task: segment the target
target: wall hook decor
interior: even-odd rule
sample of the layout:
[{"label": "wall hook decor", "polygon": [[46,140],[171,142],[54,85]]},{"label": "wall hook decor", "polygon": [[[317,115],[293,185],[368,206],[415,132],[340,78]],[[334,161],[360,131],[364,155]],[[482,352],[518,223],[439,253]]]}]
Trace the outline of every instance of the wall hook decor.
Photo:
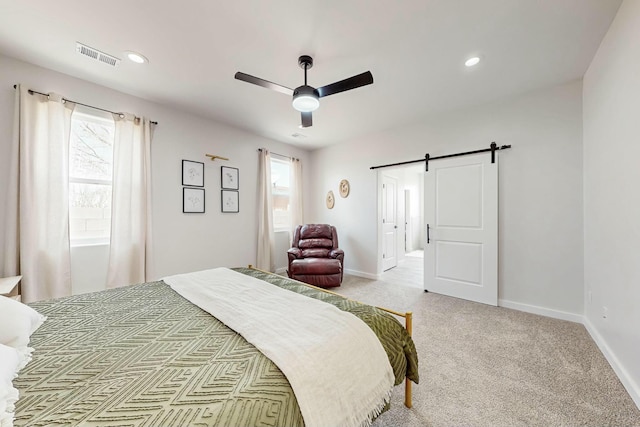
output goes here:
[{"label": "wall hook decor", "polygon": [[333,191],[329,190],[326,196],[326,205],[328,209],[333,209],[333,208],[335,204],[335,197]]},{"label": "wall hook decor", "polygon": [[340,181],[339,186],[339,193],[342,198],[347,198],[350,192],[350,184],[348,180],[344,179]]}]

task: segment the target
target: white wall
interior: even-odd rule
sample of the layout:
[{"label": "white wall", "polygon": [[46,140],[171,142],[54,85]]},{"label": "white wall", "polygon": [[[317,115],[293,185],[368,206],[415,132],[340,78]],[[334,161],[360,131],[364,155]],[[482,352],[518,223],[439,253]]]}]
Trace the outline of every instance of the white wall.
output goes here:
[{"label": "white wall", "polygon": [[587,326],[639,407],[640,403],[640,190],[640,77],[640,1],[625,0],[584,77],[584,141],[585,263],[585,317]]},{"label": "white wall", "polygon": [[278,231],[274,233],[275,243],[275,255],[274,260],[275,268],[275,272],[279,274],[284,274],[288,268],[288,258],[287,251],[291,246],[291,241],[292,237],[290,231]]},{"label": "white wall", "polygon": [[[327,222],[337,226],[345,256],[345,269],[370,277],[377,274],[377,207],[376,172],[371,166],[423,158],[426,152],[433,156],[488,147],[493,140],[499,145],[512,144],[513,148],[499,153],[499,297],[503,305],[579,321],[583,308],[582,135],[581,82],[575,81],[564,85],[524,95],[515,99],[429,117],[421,123],[403,127],[345,142],[312,152],[311,165],[314,181],[311,194],[317,194],[312,203],[310,215],[314,222]],[[351,193],[347,199],[337,198],[335,208],[329,211],[324,205],[324,196],[328,190],[336,191],[339,181],[345,178],[351,182]]]},{"label": "white wall", "polygon": [[[241,266],[255,263],[257,226],[257,148],[265,147],[281,154],[300,158],[303,162],[303,181],[308,180],[309,170],[306,166],[308,152],[231,127],[65,75],[0,55],[0,224],[4,227],[8,168],[8,152],[12,136],[14,101],[14,84],[21,83],[34,90],[59,93],[70,99],[116,111],[126,111],[149,117],[159,122],[155,128],[152,146],[153,233],[155,257],[154,269],[155,277],[187,271],[220,266]],[[206,214],[182,214],[181,159],[205,162]],[[238,167],[240,174],[240,213],[234,214],[220,212],[220,165]],[[205,157],[206,152],[230,158],[228,162],[212,161]],[[88,283],[74,283],[74,289],[91,290],[93,285]],[[76,271],[73,278],[92,276]],[[99,258],[89,258],[96,262],[96,270],[101,268]],[[4,243],[0,247],[0,260],[4,253]],[[85,272],[93,267],[84,263]],[[4,239],[4,232],[0,232],[0,239]]]}]

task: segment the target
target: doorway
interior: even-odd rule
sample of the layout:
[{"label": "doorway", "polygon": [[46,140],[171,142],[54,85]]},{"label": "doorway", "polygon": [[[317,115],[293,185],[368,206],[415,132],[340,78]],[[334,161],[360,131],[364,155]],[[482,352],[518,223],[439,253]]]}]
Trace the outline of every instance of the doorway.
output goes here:
[{"label": "doorway", "polygon": [[[424,265],[422,256],[424,247],[424,237],[422,231],[424,227],[424,209],[423,205],[424,193],[423,189],[424,173],[424,165],[410,165],[387,169],[378,172],[379,192],[379,245],[378,274],[381,280],[419,288],[423,288],[423,271]],[[395,262],[389,263],[387,252],[395,251]],[[395,203],[390,202],[395,197]],[[393,217],[393,221],[388,220]]]},{"label": "doorway", "polygon": [[398,254],[398,225],[399,221],[398,210],[398,180],[395,176],[387,174],[383,174],[382,179],[382,267],[383,271],[386,271],[397,266]]}]

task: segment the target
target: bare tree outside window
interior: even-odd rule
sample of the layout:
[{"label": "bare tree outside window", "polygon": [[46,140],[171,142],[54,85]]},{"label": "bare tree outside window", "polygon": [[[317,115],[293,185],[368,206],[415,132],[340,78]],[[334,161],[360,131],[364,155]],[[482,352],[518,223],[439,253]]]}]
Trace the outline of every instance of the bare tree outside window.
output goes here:
[{"label": "bare tree outside window", "polygon": [[110,235],[111,202],[112,194],[114,124],[111,118],[104,118],[85,113],[75,112],[72,118],[71,138],[70,142],[69,181],[70,235],[72,241],[90,243],[107,243]]}]

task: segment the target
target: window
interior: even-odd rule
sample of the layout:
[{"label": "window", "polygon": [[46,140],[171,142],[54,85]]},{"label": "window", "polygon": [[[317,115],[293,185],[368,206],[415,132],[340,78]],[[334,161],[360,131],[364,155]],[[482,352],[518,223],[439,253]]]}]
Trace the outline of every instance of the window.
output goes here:
[{"label": "window", "polygon": [[289,184],[290,168],[290,163],[288,159],[284,159],[276,158],[272,153],[271,162],[271,177],[272,187],[273,209],[273,225],[275,231],[289,231],[290,227],[290,188]]},{"label": "window", "polygon": [[108,243],[110,235],[113,164],[113,147],[115,127],[113,119],[109,116],[100,116],[76,109],[72,117],[69,153],[69,207],[70,237],[72,244]]}]

